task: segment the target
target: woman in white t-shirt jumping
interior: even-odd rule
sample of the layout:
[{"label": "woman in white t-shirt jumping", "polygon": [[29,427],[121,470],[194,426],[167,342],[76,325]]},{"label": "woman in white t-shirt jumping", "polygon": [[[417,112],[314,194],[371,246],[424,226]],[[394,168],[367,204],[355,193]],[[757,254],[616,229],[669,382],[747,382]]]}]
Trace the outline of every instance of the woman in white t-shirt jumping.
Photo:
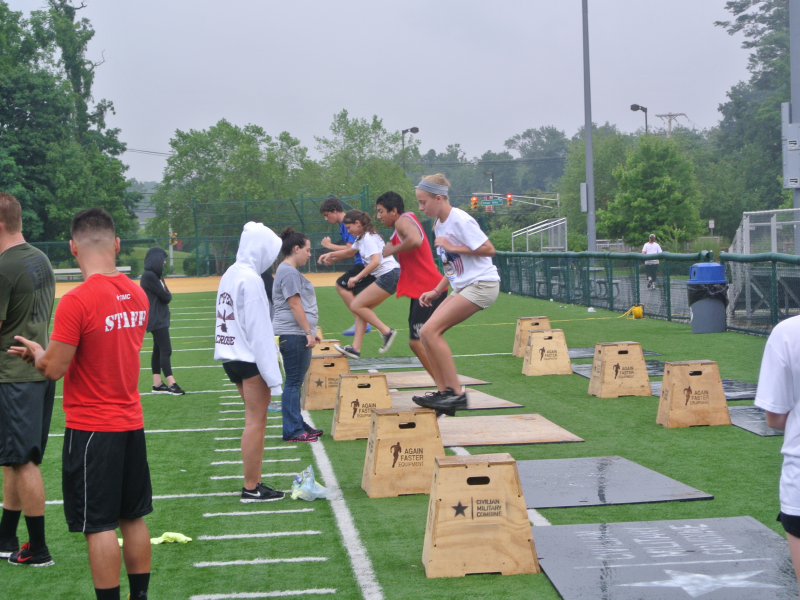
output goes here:
[{"label": "woman in white t-shirt jumping", "polygon": [[443,335],[450,328],[464,321],[477,312],[492,305],[498,297],[500,276],[492,261],[495,249],[476,221],[467,213],[450,205],[448,196],[450,183],[443,174],[424,176],[415,190],[420,209],[435,222],[434,228],[435,236],[434,245],[444,267],[444,276],[434,289],[423,294],[419,299],[421,306],[428,306],[451,286],[455,292],[442,302],[420,331],[420,338],[430,362],[438,391],[412,398],[416,404],[448,414],[467,408],[467,399],[461,388],[451,351]]},{"label": "woman in white t-shirt jumping", "polygon": [[378,329],[382,336],[382,345],[378,352],[382,354],[388,351],[397,334],[396,330],[388,327],[378,318],[373,309],[395,293],[400,273],[400,265],[392,256],[384,257],[382,251],[385,242],[375,229],[369,216],[365,212],[355,209],[347,212],[342,222],[356,239],[349,248],[324,254],[319,259],[320,263],[328,265],[360,253],[366,268],[348,280],[348,288],[352,290],[358,282],[370,274],[375,277],[375,281],[357,295],[345,298],[348,307],[357,319],[357,325],[352,345],[342,346],[335,344],[336,350],[354,359],[360,358],[365,326],[358,327],[359,319]]}]

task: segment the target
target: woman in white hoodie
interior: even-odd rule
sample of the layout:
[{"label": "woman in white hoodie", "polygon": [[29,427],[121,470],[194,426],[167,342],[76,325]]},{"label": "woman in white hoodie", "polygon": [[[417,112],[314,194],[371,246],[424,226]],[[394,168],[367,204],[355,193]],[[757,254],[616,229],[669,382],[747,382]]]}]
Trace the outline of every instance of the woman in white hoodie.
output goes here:
[{"label": "woman in white hoodie", "polygon": [[245,226],[241,237],[236,261],[221,278],[216,301],[215,359],[223,361],[223,367],[231,382],[236,385],[245,405],[245,425],[241,442],[241,449],[244,468],[244,484],[240,502],[261,502],[281,499],[285,494],[261,483],[261,474],[268,406],[272,395],[281,396],[282,377],[278,365],[278,351],[275,343],[268,302],[261,274],[267,270],[278,256],[283,241],[264,224],[249,222]]}]

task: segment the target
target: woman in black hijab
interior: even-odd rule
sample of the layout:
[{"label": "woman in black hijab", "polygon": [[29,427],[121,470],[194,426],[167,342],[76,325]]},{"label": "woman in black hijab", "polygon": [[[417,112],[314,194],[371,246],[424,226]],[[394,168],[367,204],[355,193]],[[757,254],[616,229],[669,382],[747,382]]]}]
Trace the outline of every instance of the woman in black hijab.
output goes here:
[{"label": "woman in black hijab", "polygon": [[[166,251],[158,247],[154,247],[148,250],[144,260],[144,270],[139,283],[146,293],[150,303],[149,317],[146,331],[152,333],[153,339],[153,351],[151,359],[151,365],[153,376],[153,383],[152,392],[158,394],[184,395],[185,393],[175,381],[172,372],[170,358],[172,351],[169,333],[170,313],[168,305],[173,297],[168,289],[163,277],[163,269],[167,255]],[[161,376],[162,370],[167,383],[163,382]]]}]

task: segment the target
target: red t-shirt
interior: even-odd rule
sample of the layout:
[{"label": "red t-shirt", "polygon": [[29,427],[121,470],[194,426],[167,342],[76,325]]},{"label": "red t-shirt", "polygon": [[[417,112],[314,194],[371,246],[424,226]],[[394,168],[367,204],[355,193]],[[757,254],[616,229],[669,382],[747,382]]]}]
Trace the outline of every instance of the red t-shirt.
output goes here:
[{"label": "red t-shirt", "polygon": [[137,430],[144,427],[142,410],[138,388],[140,369],[140,354],[147,323],[149,303],[145,292],[125,275],[109,276],[94,274],[82,284],[66,293],[57,305],[51,339],[75,346],[77,350],[64,378],[63,406],[68,428],[87,431],[116,432]]},{"label": "red t-shirt", "polygon": [[[432,256],[431,249],[423,228],[413,213],[405,212],[399,218],[411,218],[419,230],[422,236],[422,245],[410,251],[395,254],[401,268],[397,289],[397,297],[405,296],[416,300],[424,293],[433,289],[442,280],[443,276],[438,270]],[[392,245],[399,245],[402,241],[395,229],[390,239]]]}]

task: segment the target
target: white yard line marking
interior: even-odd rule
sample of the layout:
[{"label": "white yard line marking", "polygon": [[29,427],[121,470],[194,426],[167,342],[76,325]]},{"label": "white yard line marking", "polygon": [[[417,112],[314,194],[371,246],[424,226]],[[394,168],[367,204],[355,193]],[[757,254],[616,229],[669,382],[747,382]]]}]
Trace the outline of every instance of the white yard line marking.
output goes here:
[{"label": "white yard line marking", "polygon": [[242,409],[243,410],[224,410],[218,412],[221,414],[239,413],[243,413],[246,411]]},{"label": "white yard line marking", "polygon": [[[213,466],[226,465],[239,465],[243,464],[243,461],[218,461],[209,463]],[[300,458],[292,458],[288,459],[275,459],[263,460],[262,463],[288,462],[295,462],[300,461]]]},{"label": "white yard line marking", "polygon": [[324,557],[300,557],[298,558],[266,559],[259,558],[251,560],[243,560],[211,562],[196,562],[193,566],[198,568],[209,567],[238,566],[245,565],[260,565],[269,564],[288,563],[311,562],[323,562],[329,560]]},{"label": "white yard line marking", "polygon": [[218,513],[206,513],[202,515],[206,518],[225,516],[240,516],[263,515],[280,514],[303,513],[312,512],[316,509],[310,508],[303,508],[305,509],[283,510],[277,510],[271,511],[267,510],[263,511],[242,511]]},{"label": "white yard line marking", "polygon": [[246,419],[243,417],[238,417],[236,418],[223,418],[217,419],[220,421],[243,421]]},{"label": "white yard line marking", "polygon": [[[173,349],[172,351],[173,353],[177,352],[196,351],[211,351],[215,349],[213,348],[198,348],[196,349]],[[142,349],[139,353],[151,352],[153,348],[148,348],[150,349]]]},{"label": "white yard line marking", "polygon": [[470,357],[493,356],[511,356],[513,353],[486,353],[482,354],[473,354],[457,355],[453,355],[453,358],[462,357]]},{"label": "white yard line marking", "polygon": [[239,534],[230,534],[214,536],[198,536],[197,539],[203,541],[227,540],[240,539],[270,538],[275,537],[301,536],[312,535],[319,535],[323,532],[312,530],[307,530],[303,531],[277,532],[261,533]]},{"label": "white yard line marking", "polygon": [[[240,437],[218,437],[213,439],[216,441],[238,441],[242,438]],[[272,436],[268,435],[264,435],[265,439],[278,439],[282,438],[282,435],[276,435]]]},{"label": "white yard line marking", "polygon": [[307,595],[321,595],[334,594],[338,591],[335,589],[308,589],[306,590],[274,591],[275,592],[249,592],[226,594],[213,594],[193,595],[188,600],[245,600]]},{"label": "white yard line marking", "polygon": [[[295,449],[298,447],[293,445],[291,446],[284,446],[268,447],[264,447],[264,450],[276,450]],[[241,448],[233,448],[231,449],[215,449],[214,452],[241,452]]]},{"label": "white yard line marking", "polygon": [[[242,396],[238,395],[230,395],[226,396],[220,396],[221,399],[240,398]],[[241,402],[239,403],[230,403],[233,404],[239,404],[243,405],[245,403]],[[225,390],[226,392],[232,390]]]},{"label": "white yard line marking", "polygon": [[[295,477],[298,473],[265,473],[261,475],[262,478],[273,477]],[[242,479],[244,475],[234,475],[232,476],[210,476],[209,479],[212,480],[219,480]],[[296,511],[288,511],[291,512],[298,512]]]},{"label": "white yard line marking", "polygon": [[[179,499],[190,498],[222,497],[227,496],[240,496],[240,492],[218,492],[220,493],[194,494],[161,495],[153,496],[153,500]],[[44,503],[47,505],[63,505],[63,500],[51,500]],[[2,507],[1,503],[0,507]]]},{"label": "white yard line marking", "polygon": [[[534,509],[527,509],[529,520],[534,526],[549,526],[552,524],[547,519]],[[452,447],[451,449],[456,455],[463,456],[471,455],[469,451],[462,447]]]},{"label": "white yard line marking", "polygon": [[[241,406],[245,404],[242,402],[221,402],[220,405],[223,406],[231,406],[236,405]],[[223,396],[220,398],[228,398],[227,396]]]},{"label": "white yard line marking", "polygon": [[[322,440],[310,445],[321,476],[330,493],[330,504],[332,508],[349,557],[350,562],[363,596],[364,600],[383,600],[383,595],[381,587],[376,578],[372,564],[362,543],[350,512],[344,499],[332,466],[323,444]],[[302,414],[306,422],[313,428],[315,426],[309,412],[304,410]]]}]

